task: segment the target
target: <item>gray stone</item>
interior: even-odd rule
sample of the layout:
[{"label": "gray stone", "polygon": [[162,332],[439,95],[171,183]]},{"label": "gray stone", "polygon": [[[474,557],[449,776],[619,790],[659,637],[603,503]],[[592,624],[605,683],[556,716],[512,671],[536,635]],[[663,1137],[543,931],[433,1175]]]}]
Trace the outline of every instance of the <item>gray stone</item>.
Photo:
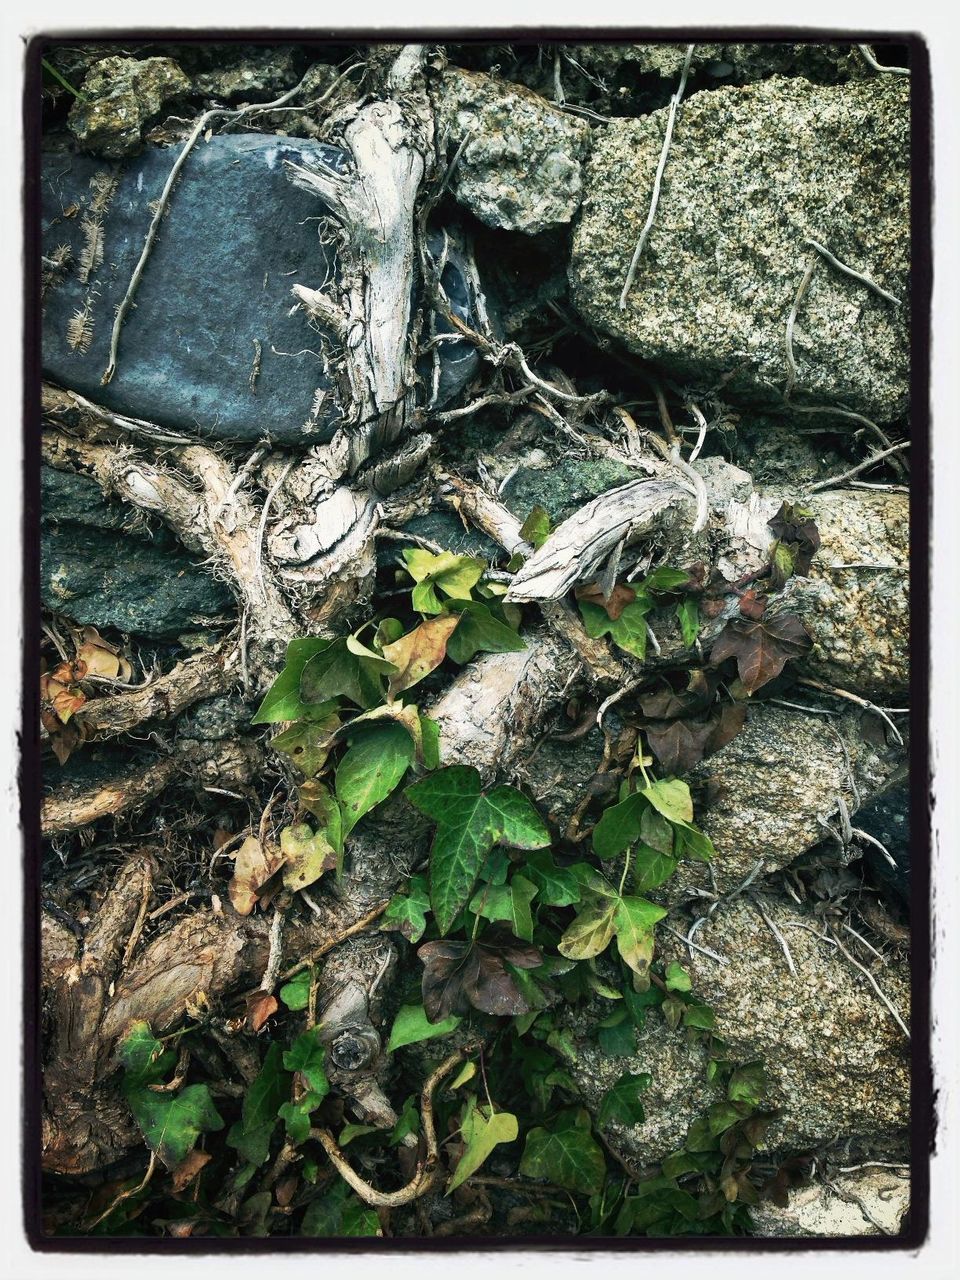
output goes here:
[{"label": "gray stone", "polygon": [[[910,1054],[904,1035],[860,972],[815,935],[823,932],[823,923],[811,913],[765,894],[759,901],[787,940],[797,973],[789,973],[783,952],[753,903],[741,898],[726,905],[697,933],[697,941],[727,958],[725,966],[687,949],[660,928],[657,951],[663,961],[678,960],[691,975],[694,995],[715,1012],[717,1034],[726,1046],[725,1056],[736,1063],[763,1062],[771,1085],[764,1105],[780,1109],[762,1145],[769,1150],[805,1150],[846,1136],[893,1143],[910,1124]],[[610,1138],[626,1157],[640,1165],[658,1161],[681,1144],[692,1121],[723,1094],[705,1081],[706,1049],[701,1043],[689,1043],[683,1031],[671,1032],[655,1012],[638,1034],[635,1056],[606,1059],[586,1033],[610,1008],[599,1004],[589,1010],[563,1014],[575,1031],[577,1055],[569,1067],[593,1110],[606,1090],[623,1072],[650,1072],[653,1084],[644,1096],[645,1122],[636,1126],[611,1128]],[[906,959],[892,956],[875,971],[879,985],[908,1022],[910,980]],[[815,931],[789,927],[798,920]]]},{"label": "gray stone", "polygon": [[801,616],[814,638],[814,649],[800,664],[805,671],[819,680],[891,705],[901,705],[909,686],[910,644],[909,570],[909,499],[906,494],[849,490],[821,493],[803,501],[813,513],[822,538],[808,577],[789,580],[783,603]]},{"label": "gray stone", "polygon": [[189,93],[191,84],[175,61],[169,58],[154,57],[141,60],[116,56],[97,62],[86,75],[68,118],[69,128],[83,148],[107,158],[119,158],[140,152],[142,129],[157,117],[164,104],[171,99]]},{"label": "gray stone", "polygon": [[790,1191],[788,1206],[781,1208],[767,1200],[750,1210],[756,1236],[771,1238],[795,1238],[898,1235],[910,1205],[909,1165],[896,1168],[867,1168],[830,1177],[830,1187],[819,1181]]},{"label": "gray stone", "polygon": [[581,164],[589,136],[589,126],[563,113],[531,91],[484,74],[450,67],[443,73],[437,93],[438,127],[449,130],[450,157],[469,136],[451,181],[457,199],[489,226],[534,234],[571,220],[579,205],[582,191]]},{"label": "gray stone", "polygon": [[298,79],[295,54],[292,47],[243,46],[225,65],[218,65],[195,73],[192,78],[194,91],[219,101],[227,101],[239,97],[246,101],[278,96],[296,84]]},{"label": "gray stone", "polygon": [[[637,239],[646,216],[666,122],[664,111],[638,120],[618,120],[596,131],[584,175],[585,196],[574,240],[570,271],[573,300],[587,321],[621,340],[631,351],[699,384],[730,373],[727,392],[770,404],[780,402],[788,375],[783,346],[788,315],[812,250],[805,242],[810,237],[905,301],[909,282],[909,85],[896,75],[827,88],[780,76],[755,84],[695,94],[680,107],[655,221],[624,311],[618,301]],[[794,400],[840,405],[889,422],[905,413],[908,395],[908,307],[893,305],[820,259],[796,321],[793,346],[798,372]]]},{"label": "gray stone", "polygon": [[[335,266],[316,235],[321,204],[286,178],[283,161],[319,157],[340,170],[346,162],[342,151],[307,140],[237,134],[201,141],[187,160],[121,333],[116,374],[107,386],[100,383],[107,364],[113,317],[139,258],[153,210],[176,155],[174,149],[150,147],[135,162],[114,166],[76,155],[51,153],[43,157],[43,252],[50,258],[65,244],[70,255],[66,269],[51,276],[44,296],[43,367],[49,378],[117,411],[210,438],[241,442],[268,438],[278,443],[306,445],[328,441],[341,417],[321,359],[323,341],[300,312],[291,315],[293,281],[318,287]],[[477,358],[465,343],[444,344],[439,402],[455,394],[472,374]],[[470,299],[453,253],[442,278],[455,311],[467,318]],[[88,315],[87,333],[79,345],[69,326],[78,312]],[[102,262],[83,253],[91,237],[102,246]],[[253,378],[258,344],[261,370]]]},{"label": "gray stone", "polygon": [[235,609],[234,599],[225,585],[198,567],[166,529],[153,530],[132,524],[130,510],[104,499],[95,481],[43,467],[40,560],[40,588],[43,605],[78,622],[156,638],[169,638]]},{"label": "gray stone", "polygon": [[524,466],[511,478],[501,494],[501,500],[520,520],[524,519],[535,505],[544,506],[555,526],[572,515],[581,507],[604,492],[636,478],[636,470],[609,459],[585,459],[565,458],[554,464],[544,455],[545,467]]}]

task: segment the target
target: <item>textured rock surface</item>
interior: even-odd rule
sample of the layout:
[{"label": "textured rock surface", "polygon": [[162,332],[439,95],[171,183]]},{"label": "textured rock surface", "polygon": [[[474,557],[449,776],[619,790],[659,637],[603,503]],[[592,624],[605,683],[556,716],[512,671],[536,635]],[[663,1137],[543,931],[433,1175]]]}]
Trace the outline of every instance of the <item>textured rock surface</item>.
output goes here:
[{"label": "textured rock surface", "polygon": [[[802,79],[773,78],[760,83],[694,95],[680,107],[656,218],[624,311],[617,305],[632,253],[647,212],[666,121],[664,112],[597,130],[584,176],[585,199],[575,236],[570,272],[574,301],[588,322],[622,340],[629,349],[699,383],[735,371],[727,391],[774,402],[781,396],[788,374],[784,348],[785,325],[812,250],[805,243],[810,236],[898,297],[907,297],[909,245],[909,87],[900,76],[884,76],[846,85],[822,88]],[[794,399],[839,404],[886,421],[903,414],[907,401],[908,353],[906,307],[896,307],[820,260],[796,321],[793,346],[798,372]]]},{"label": "textured rock surface", "polygon": [[[781,1110],[764,1139],[766,1149],[801,1150],[848,1136],[890,1140],[909,1124],[910,1046],[863,976],[830,946],[805,929],[787,927],[798,920],[822,933],[822,923],[800,908],[765,895],[759,901],[788,942],[797,972],[789,974],[783,952],[753,903],[741,898],[722,908],[696,939],[728,959],[724,966],[694,952],[692,960],[683,945],[668,934],[658,934],[658,950],[665,961],[676,959],[691,973],[694,994],[715,1011],[718,1035],[728,1047],[728,1058],[739,1063],[763,1061],[770,1081],[769,1104]],[[577,1057],[570,1068],[592,1107],[623,1071],[649,1071],[653,1082],[644,1097],[645,1123],[611,1133],[624,1155],[639,1164],[657,1161],[681,1144],[690,1123],[721,1094],[705,1082],[706,1049],[701,1045],[688,1045],[684,1032],[670,1032],[659,1015],[653,1014],[638,1034],[635,1057],[606,1058],[584,1034],[604,1013],[593,1008],[593,1016],[570,1014],[577,1036]],[[909,1024],[909,973],[906,961],[892,956],[876,974],[882,988]]]},{"label": "textured rock surface", "polygon": [[165,529],[138,532],[130,523],[130,509],[104,500],[95,481],[43,467],[40,584],[42,604],[81,623],[161,638],[172,637],[236,607],[227,586],[197,567]]},{"label": "textured rock surface", "polygon": [[813,512],[821,535],[821,546],[812,563],[810,577],[790,583],[784,600],[804,618],[814,638],[814,649],[801,665],[807,672],[827,683],[899,706],[909,687],[909,499],[907,494],[847,491],[819,493],[803,502]]},{"label": "textured rock surface", "polygon": [[[698,796],[697,821],[718,849],[713,868],[721,893],[737,887],[761,858],[767,873],[787,865],[826,836],[819,819],[836,815],[838,796],[855,808],[843,746],[847,749],[862,798],[880,791],[897,770],[903,755],[895,748],[874,746],[863,737],[860,714],[853,711],[830,719],[760,702],[750,706],[746,727],[728,745],[696,766],[686,777]],[[702,864],[684,863],[675,886],[668,881],[671,896],[679,894],[683,886],[709,887],[709,878]]]},{"label": "textured rock surface", "polygon": [[792,1190],[788,1206],[781,1209],[767,1200],[751,1210],[757,1236],[776,1238],[897,1235],[900,1231],[910,1203],[910,1185],[906,1167],[899,1169],[864,1169],[830,1178],[834,1190],[820,1183]]},{"label": "textured rock surface", "polygon": [[[110,383],[102,387],[114,312],[125,292],[152,218],[151,202],[159,196],[176,154],[172,149],[150,147],[134,162],[115,166],[81,156],[52,153],[45,157],[42,186],[44,254],[53,255],[60,244],[69,246],[71,258],[65,271],[54,276],[44,294],[43,361],[46,375],[112,409],[201,436],[238,441],[269,438],[278,443],[305,445],[329,440],[340,416],[323,370],[322,339],[301,312],[291,315],[293,281],[317,288],[334,266],[317,237],[318,201],[288,181],[282,161],[320,155],[341,166],[342,152],[310,141],[240,134],[216,137],[196,147],[186,163],[121,334],[117,372]],[[456,343],[444,346],[440,401],[455,393],[472,372],[477,358]],[[455,308],[463,313],[465,289],[453,257],[443,280]],[[69,324],[79,310],[89,315],[89,343],[71,346]],[[90,183],[119,179],[114,193],[101,199]],[[102,248],[87,268],[84,248],[91,235]],[[261,369],[253,379],[258,344]],[[76,216],[65,216],[73,204],[80,207]]]},{"label": "textured rock surface", "polygon": [[69,128],[81,146],[105,157],[118,158],[135,154],[140,151],[142,128],[157,116],[166,101],[190,92],[190,82],[175,61],[169,58],[154,57],[141,60],[116,56],[105,58],[90,69],[83,81],[80,97],[76,99],[68,117]]},{"label": "textured rock surface", "polygon": [[449,130],[448,146],[451,157],[464,139],[470,135],[451,182],[456,198],[489,226],[532,234],[571,220],[579,206],[582,192],[581,163],[589,135],[589,126],[557,110],[544,99],[518,85],[502,82],[482,73],[472,73],[451,67],[443,75],[438,92],[438,127]]},{"label": "textured rock surface", "polygon": [[[848,45],[785,43],[697,43],[691,61],[691,89],[713,84],[740,84],[762,79],[775,74],[803,76],[814,81],[827,83],[854,78],[867,78],[873,75],[860,55]],[[679,78],[688,46],[681,44],[596,44],[571,46],[571,54],[587,71],[610,82],[610,87],[636,73],[669,78]],[[614,87],[611,106],[617,102]]]}]

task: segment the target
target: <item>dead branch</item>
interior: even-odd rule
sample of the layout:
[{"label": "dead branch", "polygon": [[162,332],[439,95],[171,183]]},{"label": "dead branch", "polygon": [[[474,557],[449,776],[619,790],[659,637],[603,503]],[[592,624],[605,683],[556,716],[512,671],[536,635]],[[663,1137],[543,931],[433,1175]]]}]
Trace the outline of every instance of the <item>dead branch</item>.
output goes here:
[{"label": "dead branch", "polygon": [[233,674],[234,655],[221,651],[195,653],[178,663],[169,671],[138,690],[88,700],[73,717],[84,724],[93,737],[107,738],[131,731],[144,722],[154,718],[172,719],[199,700],[223,693],[233,685],[235,678]]}]

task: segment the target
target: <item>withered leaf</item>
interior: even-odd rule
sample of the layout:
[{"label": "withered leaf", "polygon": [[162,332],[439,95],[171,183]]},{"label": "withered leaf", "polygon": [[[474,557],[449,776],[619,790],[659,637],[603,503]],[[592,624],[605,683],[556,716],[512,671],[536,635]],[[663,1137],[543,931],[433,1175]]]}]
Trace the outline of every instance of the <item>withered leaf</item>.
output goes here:
[{"label": "withered leaf", "polygon": [[739,601],[739,611],[742,616],[753,621],[759,620],[766,608],[767,604],[766,598],[758,595],[752,587],[741,595]]},{"label": "withered leaf", "polygon": [[261,990],[246,996],[246,1023],[249,1030],[255,1033],[259,1032],[268,1019],[278,1011],[279,1004],[276,998],[269,992]]},{"label": "withered leaf", "polygon": [[500,1016],[514,1016],[532,1011],[531,1007],[506,965],[521,969],[537,968],[543,961],[538,949],[517,939],[505,926],[496,925],[486,930],[479,941],[471,942],[442,940],[425,944],[418,949],[418,957],[425,966],[422,983],[423,1004],[429,1020],[437,1022],[453,1013],[463,1014],[471,1006],[485,1013]]},{"label": "withered leaf", "polygon": [[711,664],[717,665],[729,658],[736,658],[739,677],[747,693],[753,693],[780,674],[787,661],[804,656],[812,648],[812,639],[798,616],[790,613],[781,613],[762,621],[735,620],[728,622],[713,645],[710,656]]},{"label": "withered leaf", "polygon": [[182,1192],[212,1159],[212,1154],[194,1148],[172,1172],[171,1177],[174,1192]]},{"label": "withered leaf", "polygon": [[793,571],[805,577],[810,571],[812,559],[821,544],[820,533],[811,513],[792,503],[783,502],[780,509],[771,519],[768,524],[775,536],[781,543],[792,546],[795,550]]},{"label": "withered leaf", "polygon": [[391,676],[388,691],[388,700],[393,701],[399,693],[413,686],[440,665],[446,654],[447,642],[460,621],[460,614],[452,613],[429,618],[409,633],[383,648],[384,657],[399,669]]},{"label": "withered leaf", "polygon": [[646,726],[647,739],[663,770],[668,776],[678,776],[687,772],[704,757],[713,729],[712,723],[705,721],[679,719],[669,722],[655,722]]},{"label": "withered leaf", "polygon": [[250,835],[242,844],[236,855],[234,863],[234,873],[228,887],[228,892],[231,903],[238,914],[245,916],[251,913],[265,884],[277,867],[279,859],[268,860],[258,839]]},{"label": "withered leaf", "polygon": [[636,591],[625,584],[616,584],[607,599],[604,594],[601,584],[597,581],[592,583],[579,586],[575,589],[575,597],[604,609],[611,620],[615,621],[620,618],[626,606],[634,601],[637,595]]},{"label": "withered leaf", "polygon": [[689,673],[687,688],[678,693],[668,688],[640,697],[640,704],[645,716],[657,720],[669,720],[694,714],[705,709],[712,703],[719,680],[717,673],[703,669],[694,669]]},{"label": "withered leaf", "polygon": [[725,703],[717,718],[710,718],[713,728],[706,746],[705,754],[710,755],[717,751],[734,739],[744,726],[746,719],[747,709],[745,703]]}]

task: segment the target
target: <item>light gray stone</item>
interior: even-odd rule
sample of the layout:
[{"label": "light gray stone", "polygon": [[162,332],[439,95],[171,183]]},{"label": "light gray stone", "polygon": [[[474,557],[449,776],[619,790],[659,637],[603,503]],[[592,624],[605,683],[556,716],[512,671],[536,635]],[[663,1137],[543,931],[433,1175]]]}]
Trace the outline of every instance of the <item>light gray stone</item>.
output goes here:
[{"label": "light gray stone", "polygon": [[[786,382],[785,333],[788,316],[812,250],[805,241],[811,238],[906,302],[909,282],[909,84],[895,75],[826,88],[800,78],[775,77],[756,84],[695,94],[680,107],[655,221],[624,310],[618,304],[632,254],[647,213],[666,123],[665,110],[637,120],[618,120],[596,131],[584,175],[585,196],[574,240],[570,271],[573,300],[587,321],[622,341],[631,351],[699,384],[730,374],[725,393],[771,404],[780,403]],[[887,422],[904,414],[908,393],[908,307],[892,304],[820,260],[798,314],[792,343],[799,375],[792,395],[798,403],[837,404]]]}]

